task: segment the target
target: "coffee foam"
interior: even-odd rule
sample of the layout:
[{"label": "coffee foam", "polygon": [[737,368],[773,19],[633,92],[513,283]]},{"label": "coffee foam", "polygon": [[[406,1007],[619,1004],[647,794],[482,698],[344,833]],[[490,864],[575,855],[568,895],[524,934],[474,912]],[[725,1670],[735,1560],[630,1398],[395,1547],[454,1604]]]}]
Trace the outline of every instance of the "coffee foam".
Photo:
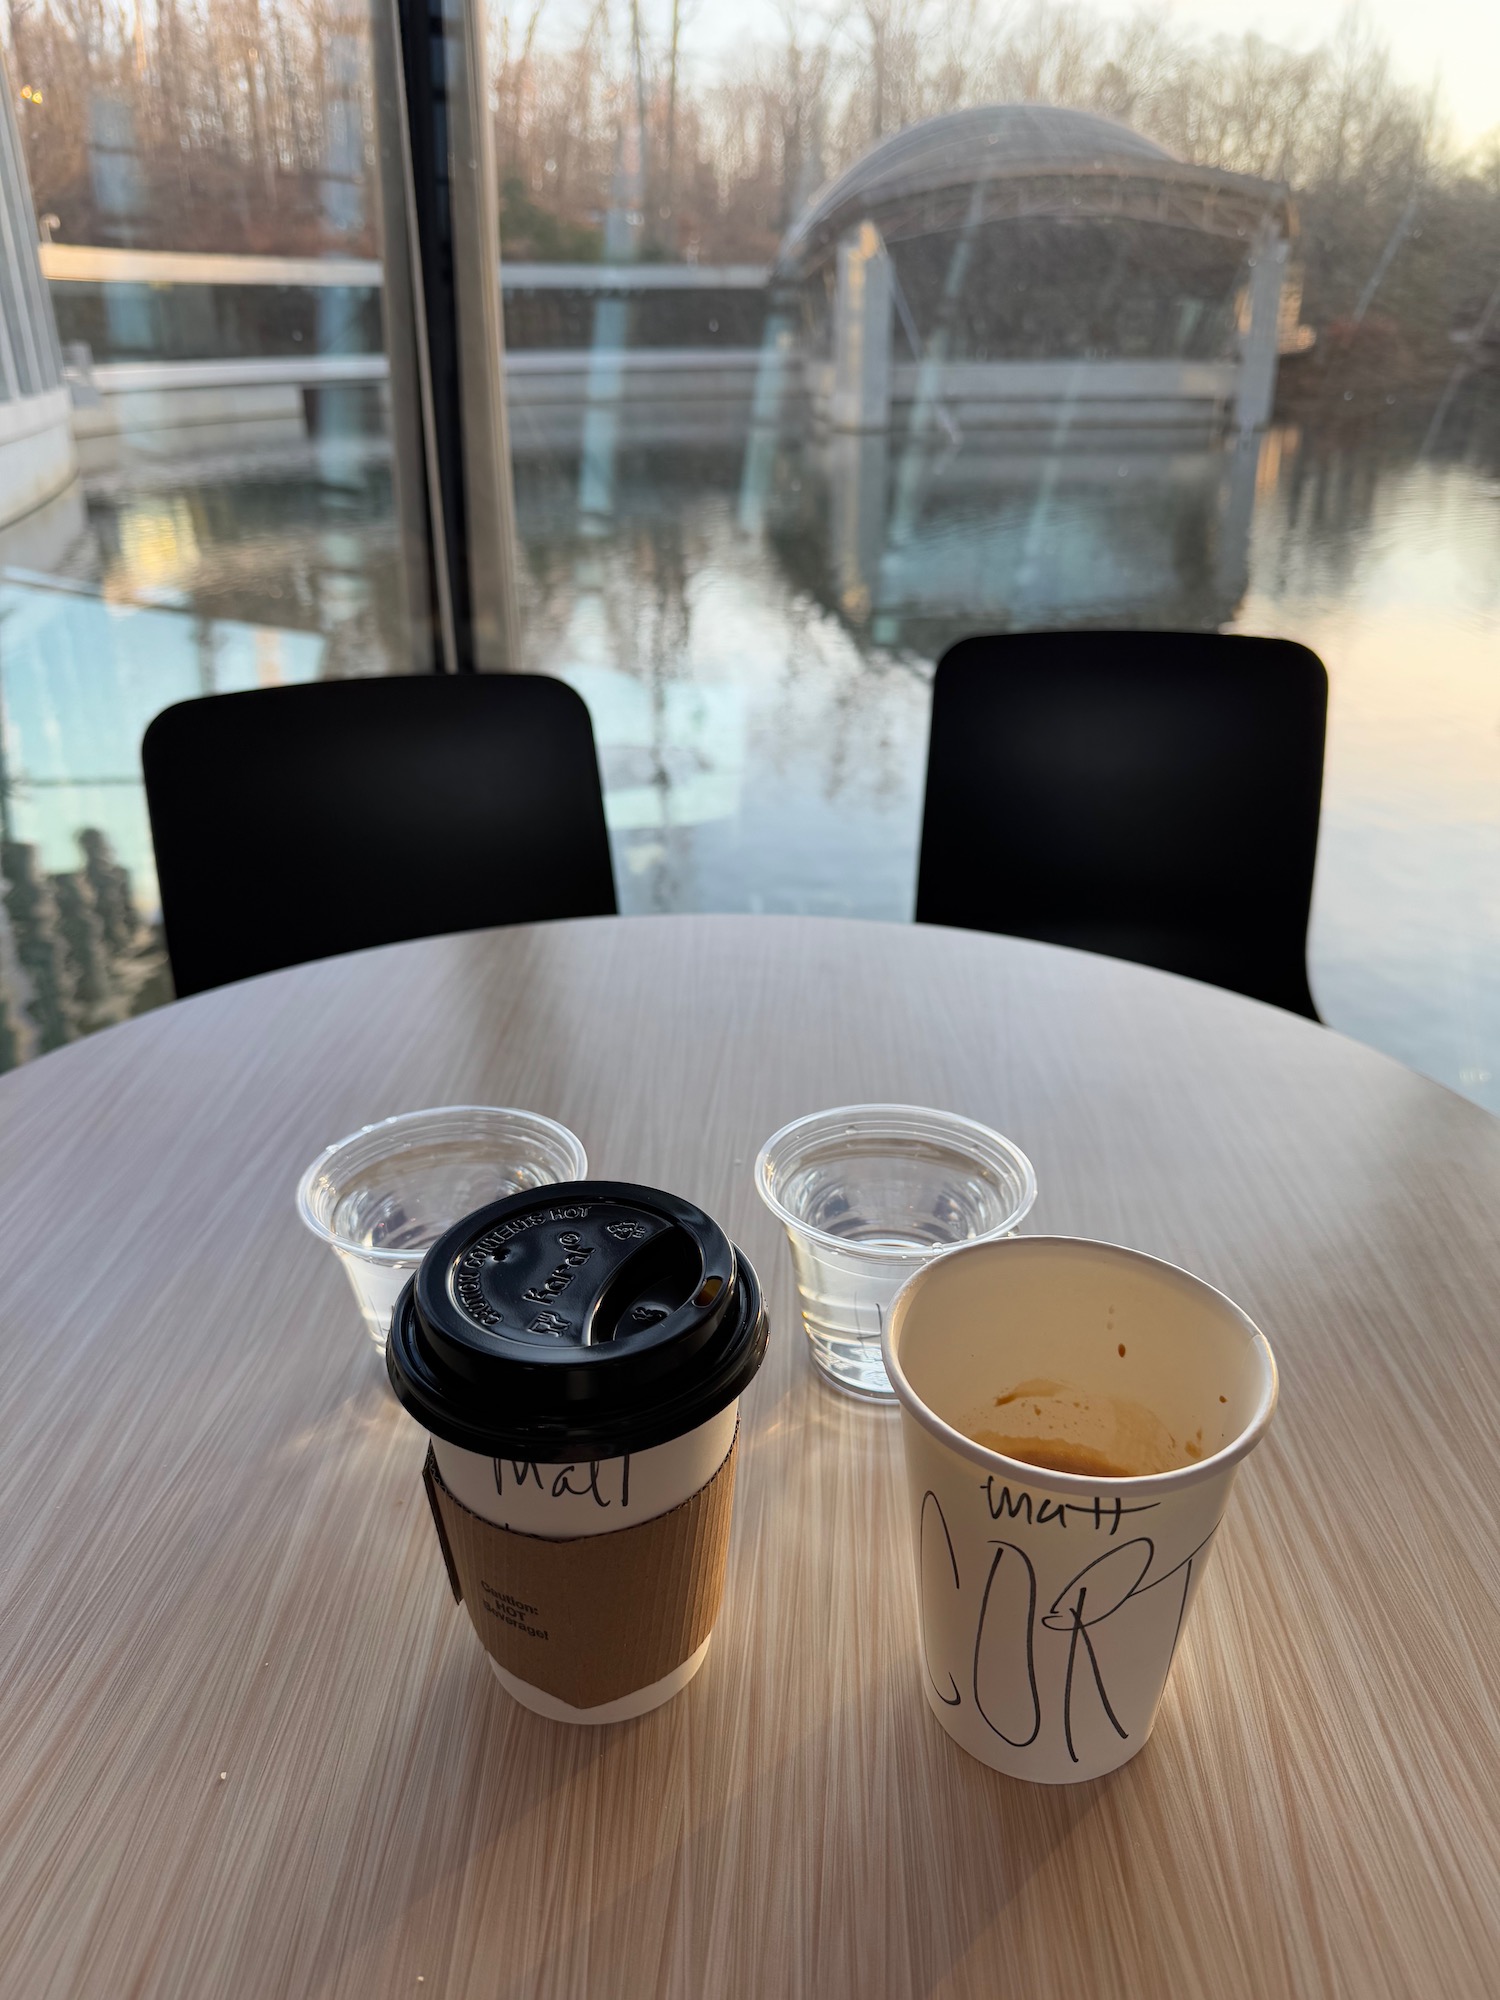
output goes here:
[{"label": "coffee foam", "polygon": [[1038,1376],[1011,1385],[954,1426],[983,1447],[1031,1463],[1061,1471],[1108,1478],[1153,1476],[1193,1463],[1205,1454],[1201,1430],[1195,1437],[1179,1438],[1155,1412],[1141,1402]]}]

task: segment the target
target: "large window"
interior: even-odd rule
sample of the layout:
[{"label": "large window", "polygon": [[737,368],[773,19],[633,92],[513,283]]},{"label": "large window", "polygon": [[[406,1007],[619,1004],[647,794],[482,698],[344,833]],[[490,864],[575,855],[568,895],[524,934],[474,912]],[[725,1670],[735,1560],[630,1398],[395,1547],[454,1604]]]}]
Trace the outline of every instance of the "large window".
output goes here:
[{"label": "large window", "polygon": [[[1466,9],[1270,5],[1260,34],[1224,34],[1222,10],[868,1],[856,10],[694,9],[665,0],[544,0],[490,12],[346,9],[335,0],[120,10],[38,0],[10,9],[9,285],[43,273],[70,387],[54,497],[0,506],[6,829],[14,874],[0,956],[13,1055],[83,1030],[163,991],[134,748],[149,713],[184,692],[304,675],[520,664],[572,680],[595,715],[624,908],[795,909],[905,919],[912,905],[930,673],[945,644],[972,631],[1106,625],[1247,629],[1305,639],[1327,662],[1333,688],[1311,978],[1328,1020],[1500,1109],[1500,31]],[[140,921],[105,966],[106,1001],[82,1001],[77,957],[27,938],[100,929],[104,878],[76,840],[128,870]],[[417,334],[447,303],[466,420],[419,394]],[[462,142],[420,200],[421,164],[448,129]],[[441,211],[463,254],[445,265],[425,232]],[[390,38],[396,18],[447,39],[407,50]],[[67,1003],[39,1024],[48,980]]]}]

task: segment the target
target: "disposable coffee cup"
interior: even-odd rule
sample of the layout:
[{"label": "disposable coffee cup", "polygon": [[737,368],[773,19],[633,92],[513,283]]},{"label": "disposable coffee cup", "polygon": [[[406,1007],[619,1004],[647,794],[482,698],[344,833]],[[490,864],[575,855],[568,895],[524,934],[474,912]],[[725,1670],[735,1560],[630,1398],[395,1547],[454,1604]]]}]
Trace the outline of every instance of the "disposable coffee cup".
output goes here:
[{"label": "disposable coffee cup", "polygon": [[528,1708],[557,1720],[603,1724],[643,1714],[674,1696],[702,1666],[722,1599],[734,1487],[739,1399],[764,1359],[768,1329],[754,1269],[704,1211],[667,1193],[622,1183],[579,1182],[520,1193],[469,1215],[432,1246],[397,1304],[385,1357],[393,1390],[431,1439],[423,1477],[447,1574],[503,1687]]},{"label": "disposable coffee cup", "polygon": [[885,1364],[900,1402],[916,1569],[921,1683],[930,1708],[949,1735],[980,1761],[1013,1777],[1053,1784],[1099,1777],[1128,1761],[1148,1740],[1186,1620],[1216,1542],[1238,1466],[1268,1429],[1277,1399],[1276,1367],[1264,1336],[1231,1300],[1178,1268],[1122,1247],[1076,1239],[1030,1236],[955,1249],[914,1276],[897,1297],[885,1334]]}]

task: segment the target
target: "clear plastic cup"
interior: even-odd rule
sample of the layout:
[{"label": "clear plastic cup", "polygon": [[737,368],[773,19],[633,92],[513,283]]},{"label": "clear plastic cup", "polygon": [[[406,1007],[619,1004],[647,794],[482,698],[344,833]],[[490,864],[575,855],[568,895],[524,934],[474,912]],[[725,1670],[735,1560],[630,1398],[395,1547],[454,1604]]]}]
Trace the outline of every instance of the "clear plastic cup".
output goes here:
[{"label": "clear plastic cup", "polygon": [[305,1224],[332,1247],[347,1272],[368,1331],[383,1350],[397,1297],[430,1245],[454,1222],[492,1201],[542,1185],[585,1178],[588,1164],[582,1142],[562,1124],[526,1110],[478,1106],[448,1106],[405,1113],[367,1126],[326,1148],[304,1173],[297,1189],[297,1207]]},{"label": "clear plastic cup", "polygon": [[903,1283],[926,1262],[962,1244],[1009,1235],[1034,1204],[1037,1182],[1029,1159],[1004,1136],[972,1120],[943,1111],[896,1104],[844,1106],[801,1117],[778,1130],[761,1149],[755,1171],[758,1193],[787,1230],[805,1325],[815,1366],[830,1383],[859,1397],[893,1400],[879,1345],[888,1309]]}]

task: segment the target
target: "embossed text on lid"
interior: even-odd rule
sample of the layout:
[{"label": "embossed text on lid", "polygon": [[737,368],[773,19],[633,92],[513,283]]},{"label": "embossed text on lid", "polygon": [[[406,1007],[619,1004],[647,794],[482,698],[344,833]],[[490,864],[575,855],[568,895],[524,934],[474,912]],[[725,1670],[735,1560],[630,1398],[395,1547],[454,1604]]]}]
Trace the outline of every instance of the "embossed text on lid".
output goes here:
[{"label": "embossed text on lid", "polygon": [[712,1219],[692,1204],[657,1190],[620,1183],[588,1182],[532,1190],[492,1205],[459,1223],[432,1247],[394,1319],[387,1366],[397,1395],[429,1428],[457,1443],[482,1438],[520,1452],[524,1438],[534,1450],[639,1449],[645,1428],[674,1436],[695,1409],[701,1422],[732,1397],[759,1365],[766,1334],[754,1272]]}]

